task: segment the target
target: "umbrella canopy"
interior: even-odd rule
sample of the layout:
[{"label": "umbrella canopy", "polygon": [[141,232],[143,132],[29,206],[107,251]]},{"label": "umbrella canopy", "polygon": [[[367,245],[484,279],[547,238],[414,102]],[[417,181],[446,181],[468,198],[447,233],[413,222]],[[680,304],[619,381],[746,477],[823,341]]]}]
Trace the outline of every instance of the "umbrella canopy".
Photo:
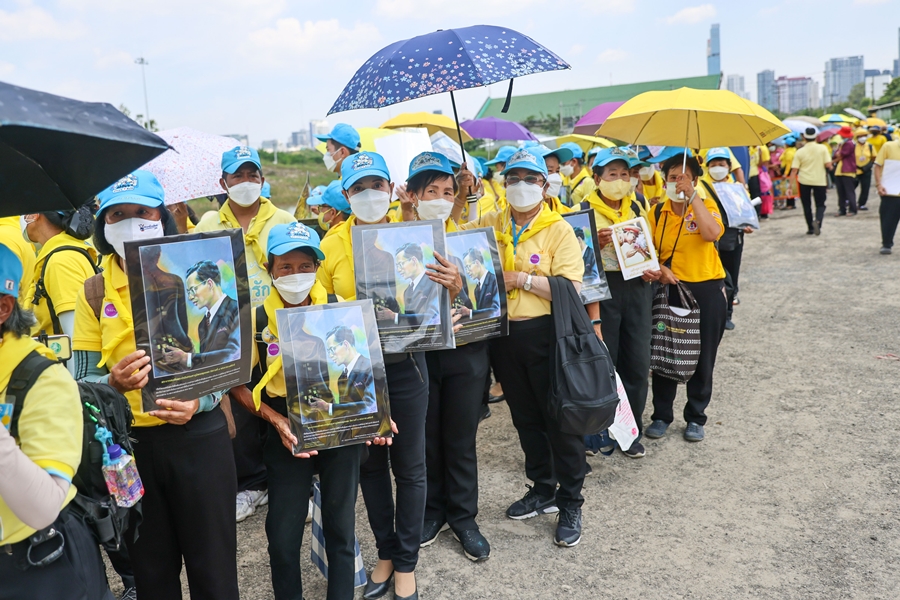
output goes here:
[{"label": "umbrella canopy", "polygon": [[[396,130],[367,127],[356,129],[360,137],[360,151],[376,152],[375,143],[375,139],[395,134]],[[315,145],[315,149],[324,154],[326,151],[326,142],[321,142]]]},{"label": "umbrella canopy", "polygon": [[[425,112],[418,112],[416,113],[407,113],[396,116],[383,123],[380,127],[384,129],[415,128],[423,128],[428,130],[429,136],[439,131],[449,135],[457,136],[457,126],[454,120],[448,116]],[[463,142],[473,141],[473,138],[463,128],[461,132]]]},{"label": "umbrella canopy", "polygon": [[827,128],[819,132],[816,138],[816,142],[824,142],[835,136],[839,128]]},{"label": "umbrella canopy", "polygon": [[219,183],[222,173],[221,162],[223,153],[239,145],[238,141],[233,138],[210,134],[190,128],[184,127],[159,132],[159,136],[168,142],[170,149],[142,167],[155,175],[164,189],[166,204],[174,204],[197,198],[216,195],[224,192]]},{"label": "umbrella canopy", "polygon": [[167,144],[163,139],[145,129],[108,104],[82,102],[0,82],[0,216],[56,210],[72,210],[82,205],[96,194],[166,150]]},{"label": "umbrella canopy", "polygon": [[878,126],[883,129],[887,128],[887,123],[883,120],[879,118],[873,117],[868,117],[866,120],[866,127]]},{"label": "umbrella canopy", "polygon": [[613,112],[621,106],[625,102],[607,102],[599,105],[590,110],[576,122],[573,133],[577,134],[594,135],[598,129]]},{"label": "umbrella canopy", "polygon": [[820,129],[824,124],[822,121],[815,117],[808,116],[804,115],[798,115],[796,116],[790,116],[784,121],[791,120],[802,121],[814,126]]},{"label": "umbrella canopy", "polygon": [[621,140],[632,144],[651,145],[683,146],[691,148],[708,148],[718,146],[744,146],[761,145],[790,131],[782,122],[764,108],[727,90],[699,90],[688,88],[681,88],[677,90],[645,92],[629,100],[613,113],[600,128],[597,133],[606,137]]},{"label": "umbrella canopy", "polygon": [[854,124],[859,120],[856,118],[848,115],[837,113],[832,113],[824,115],[819,119],[824,123],[841,123]]},{"label": "umbrella canopy", "polygon": [[463,131],[467,132],[475,138],[479,139],[498,140],[511,140],[516,141],[523,140],[538,141],[538,138],[525,127],[518,123],[494,117],[487,117],[479,119],[466,121],[461,124]]},{"label": "umbrella canopy", "polygon": [[588,152],[593,147],[609,148],[616,147],[616,144],[607,139],[591,135],[575,134],[569,134],[555,138],[558,147],[565,143],[572,142],[581,147],[584,152]]},{"label": "umbrella canopy", "polygon": [[790,118],[792,119],[784,119],[783,124],[793,132],[799,134],[803,134],[808,127],[813,127],[818,130],[822,125],[816,126],[806,121]]},{"label": "umbrella canopy", "polygon": [[861,120],[865,120],[867,118],[865,114],[858,110],[850,107],[845,107],[845,113]]}]

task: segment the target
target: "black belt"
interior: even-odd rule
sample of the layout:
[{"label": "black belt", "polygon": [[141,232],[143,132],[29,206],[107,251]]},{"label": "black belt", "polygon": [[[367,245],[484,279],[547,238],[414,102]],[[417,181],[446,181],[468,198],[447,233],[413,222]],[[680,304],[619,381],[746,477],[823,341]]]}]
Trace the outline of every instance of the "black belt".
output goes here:
[{"label": "black belt", "polygon": [[[0,546],[0,559],[4,555],[12,557],[16,555],[25,554],[21,566],[26,569],[30,567],[43,567],[49,565],[62,556],[65,546],[65,538],[58,524],[66,517],[69,506],[65,506],[60,512],[54,523],[47,527],[34,533],[24,540],[14,543]],[[39,560],[33,560],[31,550],[46,543],[56,544],[56,548],[52,550]]]}]

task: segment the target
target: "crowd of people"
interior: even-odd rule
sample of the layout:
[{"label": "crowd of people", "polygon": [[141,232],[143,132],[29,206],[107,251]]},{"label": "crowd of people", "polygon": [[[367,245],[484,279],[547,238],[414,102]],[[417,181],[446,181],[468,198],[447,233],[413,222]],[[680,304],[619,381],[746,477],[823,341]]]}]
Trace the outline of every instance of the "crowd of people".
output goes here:
[{"label": "crowd of people", "polygon": [[[555,338],[550,277],[566,278],[579,290],[585,271],[585,242],[561,216],[573,210],[593,210],[600,258],[612,298],[585,305],[596,335],[606,344],[640,431],[637,440],[620,450],[634,460],[647,455],[640,437],[663,438],[675,421],[676,381],[650,371],[653,298],[662,289],[673,307],[683,307],[686,288],[699,307],[699,358],[688,384],[681,434],[690,443],[704,440],[718,347],[737,304],[742,247],[750,228],[731,227],[714,184],[727,181],[745,184],[764,218],[773,211],[771,175],[796,174],[810,235],[821,232],[829,170],[841,195],[841,215],[865,209],[871,171],[881,200],[883,252],[889,254],[900,213],[900,197],[887,195],[880,179],[885,159],[900,160],[900,143],[871,131],[842,129],[834,151],[816,141],[815,129],[779,147],[686,149],[669,147],[653,157],[647,149],[609,148],[588,152],[577,145],[502,147],[493,159],[466,166],[434,151],[417,156],[407,173],[390,173],[383,156],[362,150],[354,127],[340,123],[326,136],[325,166],[339,177],[306,202],[318,220],[315,228],[298,222],[264,195],[267,184],[257,151],[240,146],[223,153],[220,185],[227,196],[220,208],[197,217],[184,205],[166,206],[164,189],[152,173],[137,170],[78,211],[53,211],[0,220],[0,389],[22,390],[13,372],[31,354],[54,358],[46,346],[32,337],[41,333],[71,337],[73,357],[38,374],[13,431],[0,426],[0,599],[111,598],[98,544],[72,510],[73,477],[82,459],[82,412],[77,381],[107,384],[123,395],[133,412],[134,459],[143,483],[142,523],[109,558],[131,599],[180,599],[183,564],[193,598],[238,599],[237,524],[267,503],[266,530],[274,598],[302,599],[301,551],[314,479],[319,479],[330,600],[353,598],[355,577],[356,501],[360,488],[379,557],[369,568],[364,598],[419,598],[415,572],[421,551],[449,529],[469,560],[486,560],[492,548],[479,527],[476,433],[492,402],[506,400],[524,454],[527,491],[508,505],[506,517],[519,520],[556,513],[555,545],[572,548],[582,540],[583,479],[592,471],[586,457],[618,445],[606,433],[585,437],[562,431],[547,404]],[[441,221],[446,232],[487,227],[495,232],[507,297],[509,335],[445,350],[384,355],[393,434],[356,445],[294,454],[298,442],[289,425],[281,357],[265,350],[278,341],[276,310],[356,299],[352,227],[416,220]],[[155,410],[144,412],[141,398],[151,368],[150,357],[137,350],[128,279],[124,267],[125,241],[236,228],[244,235],[253,320],[253,380],[191,401],[159,399]],[[613,248],[611,227],[640,216],[648,221],[660,267],[628,280]],[[463,269],[481,285],[493,285],[470,256],[457,263],[437,253],[423,274],[453,297],[461,292]],[[187,297],[206,311],[206,326],[229,311],[212,293],[220,275],[200,264],[188,277]],[[310,340],[309,357],[329,354],[349,381],[359,358],[347,333],[337,326],[318,347]],[[648,426],[642,422],[649,395],[653,407]],[[735,154],[747,152],[747,174]]]}]

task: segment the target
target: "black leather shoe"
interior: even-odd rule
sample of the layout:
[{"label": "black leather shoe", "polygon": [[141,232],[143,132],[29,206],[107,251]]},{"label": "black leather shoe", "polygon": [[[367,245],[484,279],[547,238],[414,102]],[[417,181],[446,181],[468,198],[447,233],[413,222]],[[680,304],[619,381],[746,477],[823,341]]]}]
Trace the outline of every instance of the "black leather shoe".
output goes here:
[{"label": "black leather shoe", "polygon": [[418,600],[419,598],[418,593],[417,591],[412,594],[413,595],[402,597],[395,595],[395,600]]},{"label": "black leather shoe", "polygon": [[454,536],[462,545],[466,557],[475,562],[480,562],[488,559],[490,555],[490,545],[478,529],[471,529],[473,530],[453,531]]},{"label": "black leather shoe", "polygon": [[383,597],[389,590],[393,579],[393,572],[384,582],[378,583],[373,582],[371,578],[371,573],[369,576],[364,590],[363,597],[367,600],[371,600]]}]

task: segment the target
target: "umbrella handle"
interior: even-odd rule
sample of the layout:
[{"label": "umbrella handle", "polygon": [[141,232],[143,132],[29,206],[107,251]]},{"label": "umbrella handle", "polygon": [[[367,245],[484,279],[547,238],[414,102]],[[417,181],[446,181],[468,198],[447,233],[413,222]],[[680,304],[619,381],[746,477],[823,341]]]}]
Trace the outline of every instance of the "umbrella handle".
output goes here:
[{"label": "umbrella handle", "polygon": [[454,118],[457,130],[460,147],[462,155],[462,161],[464,165],[466,161],[466,158],[458,115],[453,90],[451,90],[450,94],[454,116]]}]

